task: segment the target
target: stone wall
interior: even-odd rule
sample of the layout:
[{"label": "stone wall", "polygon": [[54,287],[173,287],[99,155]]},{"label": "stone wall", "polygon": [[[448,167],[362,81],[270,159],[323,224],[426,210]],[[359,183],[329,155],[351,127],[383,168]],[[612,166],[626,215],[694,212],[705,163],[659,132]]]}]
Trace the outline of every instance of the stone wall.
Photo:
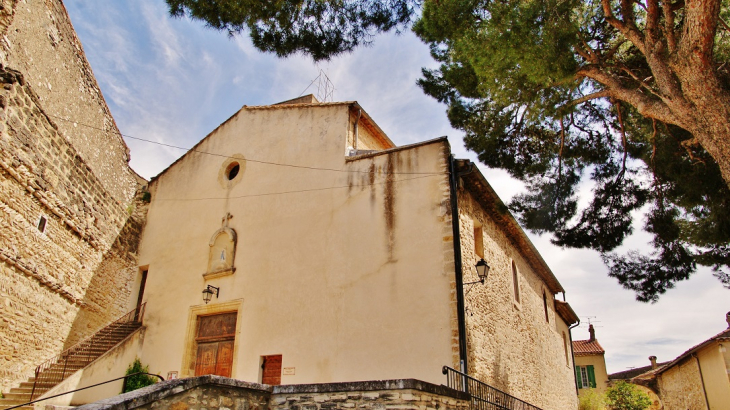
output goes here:
[{"label": "stone wall", "polygon": [[[491,268],[486,284],[465,285],[465,301],[469,371],[473,376],[520,399],[544,409],[568,409],[577,407],[572,362],[566,359],[564,342],[561,331],[565,326],[555,311],[553,294],[498,225],[483,209],[466,189],[460,189],[458,194],[462,256],[464,271],[464,283],[478,280],[474,266],[480,258],[475,251],[475,224],[481,224],[484,258]],[[515,300],[512,267],[513,260],[517,269],[519,301]],[[543,304],[543,291],[547,298],[547,321]]]},{"label": "stone wall", "polygon": [[78,155],[92,171],[108,195],[115,200],[125,205],[131,201],[137,189],[137,175],[128,167],[129,153],[106,103],[63,4],[60,0],[3,0],[3,11],[0,15],[0,29],[4,29],[0,36],[0,64],[21,72],[38,97],[46,114],[52,118],[62,136],[74,146]]},{"label": "stone wall", "polygon": [[[123,314],[126,309],[131,290],[131,281],[136,271],[136,250],[147,204],[138,199],[122,204],[112,197],[72,144],[66,140],[53,119],[46,114],[37,95],[19,72],[3,68],[0,73],[0,198],[0,371],[4,390],[32,375],[35,366]],[[40,217],[47,219],[44,233],[38,229]]]},{"label": "stone wall", "polygon": [[698,364],[693,357],[688,360],[675,366],[661,373],[658,378],[658,383],[660,392],[660,396],[665,409],[683,409],[702,410],[707,408]]},{"label": "stone wall", "polygon": [[413,379],[368,381],[362,382],[269,386],[211,375],[167,381],[132,392],[78,407],[79,410],[153,409],[190,410],[217,409],[266,410],[421,410],[465,410],[469,408],[469,398],[467,394]]},{"label": "stone wall", "polygon": [[464,410],[469,408],[469,402],[466,396],[442,386],[438,386],[412,379],[403,380],[303,385],[275,386],[270,409],[275,410],[391,410]]}]

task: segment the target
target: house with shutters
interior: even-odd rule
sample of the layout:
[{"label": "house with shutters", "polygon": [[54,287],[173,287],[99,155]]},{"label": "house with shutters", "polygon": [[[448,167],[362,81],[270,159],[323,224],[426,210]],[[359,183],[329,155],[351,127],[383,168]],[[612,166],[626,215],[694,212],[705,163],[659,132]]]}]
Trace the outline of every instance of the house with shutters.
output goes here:
[{"label": "house with shutters", "polygon": [[579,395],[584,393],[590,389],[595,389],[599,394],[603,394],[606,390],[608,386],[608,378],[605,361],[605,351],[599,343],[595,335],[595,330],[592,324],[589,324],[589,339],[585,340],[576,340],[572,342],[574,358],[575,358],[575,374]]},{"label": "house with shutters", "polygon": [[[267,106],[244,106],[149,183],[150,204],[138,251],[138,270],[129,304],[144,308],[143,326],[106,354],[46,394],[88,386],[120,375],[135,358],[166,379],[185,378],[212,374],[267,385],[306,385],[355,381],[416,379],[437,385],[466,378],[447,379],[445,373],[463,372],[513,402],[529,403],[541,409],[567,409],[577,407],[570,329],[579,319],[568,303],[555,297],[565,289],[476,166],[468,160],[455,159],[446,137],[398,147],[357,102],[320,102],[311,95]],[[112,384],[64,396],[65,404],[87,403],[117,394],[119,386]]]}]

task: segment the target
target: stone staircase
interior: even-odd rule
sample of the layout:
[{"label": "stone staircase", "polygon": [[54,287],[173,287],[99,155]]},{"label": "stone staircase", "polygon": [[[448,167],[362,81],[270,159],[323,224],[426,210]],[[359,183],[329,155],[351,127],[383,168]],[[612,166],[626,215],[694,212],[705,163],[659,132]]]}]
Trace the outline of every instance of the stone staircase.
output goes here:
[{"label": "stone staircase", "polygon": [[[19,387],[13,388],[0,399],[0,410],[5,410],[12,407],[29,402],[40,397],[55,386],[77,371],[85,367],[115,346],[136,330],[141,327],[145,304],[130,312],[53,358],[43,363],[36,368],[35,377],[31,377],[28,381],[21,383]],[[18,407],[23,410],[33,409],[33,405]]]}]

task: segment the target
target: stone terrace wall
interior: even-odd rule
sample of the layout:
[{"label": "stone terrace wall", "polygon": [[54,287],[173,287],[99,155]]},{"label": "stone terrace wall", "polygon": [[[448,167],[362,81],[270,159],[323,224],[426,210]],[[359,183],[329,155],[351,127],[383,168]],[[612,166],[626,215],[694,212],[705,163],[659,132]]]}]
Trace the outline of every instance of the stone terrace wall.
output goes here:
[{"label": "stone terrace wall", "polygon": [[159,408],[175,410],[231,409],[252,410],[331,410],[335,409],[418,410],[465,410],[469,408],[469,398],[467,394],[413,379],[342,383],[272,386],[251,383],[210,375],[184,379],[171,380],[108,399],[78,407],[79,410],[155,409]]},{"label": "stone terrace wall", "polygon": [[270,407],[271,410],[371,410],[463,410],[469,408],[469,401],[467,396],[449,389],[443,386],[438,386],[412,379],[402,380],[323,384],[276,386]]},{"label": "stone terrace wall", "polygon": [[[0,373],[3,391],[32,375],[35,366],[126,312],[136,266],[136,249],[146,210],[146,204],[138,200],[125,205],[114,200],[72,145],[65,139],[52,119],[45,114],[38,97],[17,70],[0,69]],[[37,225],[41,216],[47,219],[45,232],[41,233]]]},{"label": "stone terrace wall", "polygon": [[[485,212],[468,191],[461,189],[458,194],[462,258],[464,270],[464,283],[478,280],[474,267],[479,257],[475,253],[474,220],[482,225],[484,258],[491,268],[486,283],[465,286],[465,297],[468,357],[470,375],[516,397],[546,410],[569,409],[578,407],[571,361],[566,359],[564,341],[556,321],[561,320],[555,311],[552,293],[524,259],[502,230]],[[515,301],[512,268],[513,259],[518,270],[519,302]],[[547,298],[549,321],[546,321],[542,295],[545,290]]]}]

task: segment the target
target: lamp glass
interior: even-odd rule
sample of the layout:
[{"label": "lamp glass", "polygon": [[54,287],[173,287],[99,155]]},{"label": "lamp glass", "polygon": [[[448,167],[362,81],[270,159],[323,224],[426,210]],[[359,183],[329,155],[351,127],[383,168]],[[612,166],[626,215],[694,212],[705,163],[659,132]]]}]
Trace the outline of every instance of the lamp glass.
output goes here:
[{"label": "lamp glass", "polygon": [[203,294],[203,299],[206,305],[207,304],[210,302],[213,292],[211,289],[207,288],[202,292]]},{"label": "lamp glass", "polygon": [[490,268],[486,262],[482,257],[477,263],[475,267],[477,271],[478,277],[483,281],[487,278]]}]

